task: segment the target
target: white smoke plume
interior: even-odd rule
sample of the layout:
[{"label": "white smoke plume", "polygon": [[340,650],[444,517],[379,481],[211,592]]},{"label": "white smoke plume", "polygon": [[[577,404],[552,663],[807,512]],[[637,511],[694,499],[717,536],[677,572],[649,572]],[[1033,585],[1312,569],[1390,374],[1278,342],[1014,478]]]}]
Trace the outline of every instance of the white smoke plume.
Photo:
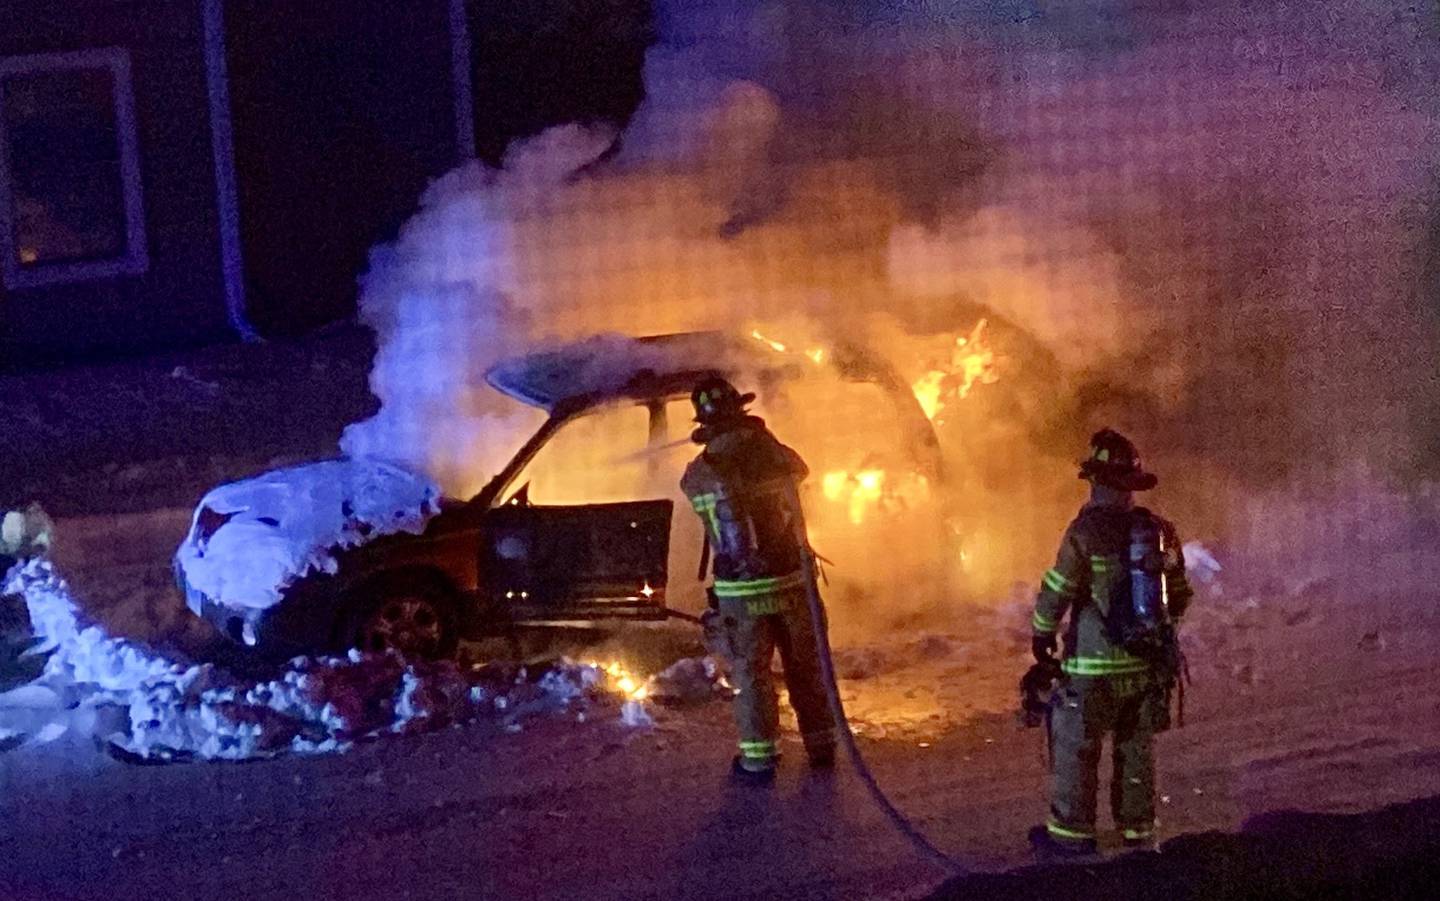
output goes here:
[{"label": "white smoke plume", "polygon": [[[755,329],[797,347],[858,335],[913,380],[983,317],[991,323],[1000,378],[949,407],[939,428],[966,523],[975,590],[992,594],[1042,568],[1080,487],[1068,472],[1089,431],[1107,423],[1132,433],[1165,479],[1157,502],[1195,533],[1221,542],[1244,531],[1237,496],[1358,455],[1414,463],[1416,417],[1433,408],[1436,324],[1418,291],[1437,183],[1437,55],[1433,22],[1377,0],[1286,5],[1135,3],[1047,2],[672,2],[659,3],[660,41],[646,60],[646,103],[620,138],[571,125],[514,146],[500,170],[471,163],[434,184],[395,243],[376,250],[362,283],[361,314],[380,336],[372,386],[383,405],[376,417],[346,430],[344,450],[407,462],[462,496],[484,484],[539,418],[483,385],[483,370],[504,355],[596,333],[650,334],[704,328]],[[864,402],[800,395],[761,399],[782,437],[844,469],[863,468],[867,450],[884,457],[900,440],[862,417]],[[925,545],[917,526],[880,524],[870,539],[834,542],[862,559],[864,547]],[[570,478],[595,481],[612,455],[586,433]],[[902,556],[876,585],[922,564]],[[896,615],[929,605],[892,597]]]}]

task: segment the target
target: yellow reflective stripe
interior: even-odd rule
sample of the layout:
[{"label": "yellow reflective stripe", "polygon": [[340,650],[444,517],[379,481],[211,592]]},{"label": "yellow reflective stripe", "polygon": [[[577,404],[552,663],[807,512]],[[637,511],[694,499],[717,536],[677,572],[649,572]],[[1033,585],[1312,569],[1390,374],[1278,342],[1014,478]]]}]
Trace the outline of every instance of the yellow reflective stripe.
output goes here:
[{"label": "yellow reflective stripe", "polygon": [[804,586],[804,572],[797,572],[786,576],[748,580],[715,580],[713,588],[717,596],[733,598],[751,597]]},{"label": "yellow reflective stripe", "polygon": [[1062,574],[1057,570],[1053,568],[1045,572],[1042,582],[1045,588],[1055,593],[1062,594],[1070,593],[1073,588],[1073,584]]},{"label": "yellow reflective stripe", "polygon": [[1098,573],[1107,572],[1118,567],[1119,562],[1118,558],[1109,558],[1101,556],[1090,556],[1091,570]]},{"label": "yellow reflective stripe", "polygon": [[1140,840],[1147,839],[1153,836],[1154,832],[1154,827],[1147,827],[1143,828],[1124,828],[1122,831],[1122,838],[1130,840]]},{"label": "yellow reflective stripe", "polygon": [[1062,825],[1051,818],[1046,825],[1047,830],[1050,834],[1064,839],[1081,840],[1093,839],[1095,835],[1093,831],[1080,830]]},{"label": "yellow reflective stripe", "polygon": [[720,534],[718,519],[716,512],[716,495],[709,493],[693,496],[691,500],[692,506],[696,511],[708,524],[712,540],[718,542]]},{"label": "yellow reflective stripe", "polygon": [[1057,621],[1046,616],[1037,610],[1032,619],[1032,627],[1035,632],[1050,633],[1055,631],[1058,625]]},{"label": "yellow reflective stripe", "polygon": [[746,741],[742,740],[738,744],[742,756],[751,759],[764,759],[776,756],[777,745],[775,741],[762,740],[758,741]]},{"label": "yellow reflective stripe", "polygon": [[1107,657],[1074,656],[1062,661],[1062,669],[1066,674],[1082,676],[1098,676],[1139,673],[1149,670],[1149,665],[1145,660],[1128,655],[1123,656]]}]

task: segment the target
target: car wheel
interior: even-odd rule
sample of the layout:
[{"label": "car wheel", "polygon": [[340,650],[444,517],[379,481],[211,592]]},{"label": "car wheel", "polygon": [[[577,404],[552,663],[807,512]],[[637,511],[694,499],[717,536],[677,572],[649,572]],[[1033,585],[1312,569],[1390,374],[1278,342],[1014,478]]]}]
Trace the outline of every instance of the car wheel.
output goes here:
[{"label": "car wheel", "polygon": [[393,649],[410,659],[442,659],[454,656],[458,643],[453,594],[435,584],[414,578],[398,578],[385,581],[367,591],[350,621],[349,646],[368,653],[381,653]]}]

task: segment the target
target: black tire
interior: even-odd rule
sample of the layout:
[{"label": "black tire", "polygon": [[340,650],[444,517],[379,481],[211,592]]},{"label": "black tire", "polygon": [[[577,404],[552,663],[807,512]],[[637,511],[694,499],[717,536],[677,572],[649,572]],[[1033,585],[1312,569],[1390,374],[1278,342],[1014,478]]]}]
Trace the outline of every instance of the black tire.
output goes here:
[{"label": "black tire", "polygon": [[439,660],[453,658],[459,643],[456,594],[442,579],[425,573],[396,573],[381,577],[367,584],[355,593],[354,601],[346,606],[348,613],[343,618],[340,637],[343,649],[357,648],[364,652],[381,652],[393,648],[409,659]]}]

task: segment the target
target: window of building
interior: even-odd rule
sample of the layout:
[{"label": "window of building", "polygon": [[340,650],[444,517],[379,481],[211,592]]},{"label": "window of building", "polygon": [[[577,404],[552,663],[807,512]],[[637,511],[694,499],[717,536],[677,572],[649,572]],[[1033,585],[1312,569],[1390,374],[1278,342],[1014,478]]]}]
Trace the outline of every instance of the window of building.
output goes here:
[{"label": "window of building", "polygon": [[75,52],[0,58],[0,272],[8,289],[142,273],[147,266],[129,53],[119,48]]}]

